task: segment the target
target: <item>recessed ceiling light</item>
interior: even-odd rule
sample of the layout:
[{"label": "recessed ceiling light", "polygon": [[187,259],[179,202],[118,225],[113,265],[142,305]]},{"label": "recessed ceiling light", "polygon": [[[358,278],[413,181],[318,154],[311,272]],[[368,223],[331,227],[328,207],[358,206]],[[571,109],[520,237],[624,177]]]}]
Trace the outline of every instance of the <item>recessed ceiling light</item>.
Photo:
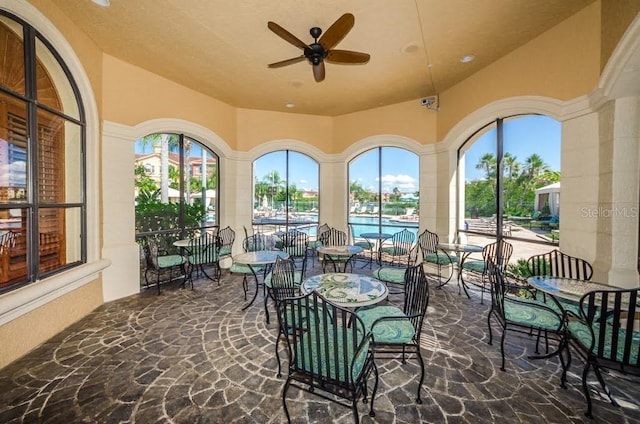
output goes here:
[{"label": "recessed ceiling light", "polygon": [[460,62],[465,63],[467,63],[473,61],[475,58],[476,57],[472,54],[466,54],[460,58]]},{"label": "recessed ceiling light", "polygon": [[295,107],[295,104],[293,103],[287,103],[284,105],[288,108],[292,108]]},{"label": "recessed ceiling light", "polygon": [[401,51],[405,53],[411,53],[416,52],[419,48],[419,46],[412,42],[407,44],[401,48]]},{"label": "recessed ceiling light", "polygon": [[100,6],[105,7],[109,7],[110,5],[110,0],[92,0],[92,2]]}]

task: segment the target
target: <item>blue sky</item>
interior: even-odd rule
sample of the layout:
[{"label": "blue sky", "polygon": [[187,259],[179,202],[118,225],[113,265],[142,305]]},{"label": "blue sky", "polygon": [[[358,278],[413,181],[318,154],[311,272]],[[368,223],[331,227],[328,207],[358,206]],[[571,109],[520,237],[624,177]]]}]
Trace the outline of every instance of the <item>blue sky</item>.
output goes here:
[{"label": "blue sky", "polygon": [[[505,120],[504,131],[504,153],[508,152],[517,158],[518,162],[523,163],[532,153],[537,153],[552,170],[560,171],[561,131],[561,124],[552,118],[544,116],[526,115],[526,116]],[[484,172],[475,168],[481,156],[486,153],[491,153],[495,155],[495,143],[496,133],[495,128],[481,135],[465,153],[465,181],[485,178]]]}]

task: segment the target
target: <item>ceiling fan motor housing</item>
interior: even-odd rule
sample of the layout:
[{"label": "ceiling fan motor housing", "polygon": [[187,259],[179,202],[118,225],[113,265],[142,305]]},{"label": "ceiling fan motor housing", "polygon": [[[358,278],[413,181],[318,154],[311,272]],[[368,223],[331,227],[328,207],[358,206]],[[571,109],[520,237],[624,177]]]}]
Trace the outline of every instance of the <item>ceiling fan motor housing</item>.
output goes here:
[{"label": "ceiling fan motor housing", "polygon": [[304,49],[304,54],[309,60],[313,65],[317,65],[321,63],[327,55],[327,53],[322,46],[318,43],[312,43],[309,47]]}]

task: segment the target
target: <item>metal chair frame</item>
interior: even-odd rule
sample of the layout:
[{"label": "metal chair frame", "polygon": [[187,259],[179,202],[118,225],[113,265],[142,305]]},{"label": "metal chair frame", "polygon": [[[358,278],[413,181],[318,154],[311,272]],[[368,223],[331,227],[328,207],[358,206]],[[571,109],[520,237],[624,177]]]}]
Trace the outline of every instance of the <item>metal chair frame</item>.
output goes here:
[{"label": "metal chair frame", "polygon": [[371,417],[375,416],[374,401],[378,383],[378,373],[374,360],[374,354],[371,348],[372,336],[364,330],[364,325],[358,316],[353,312],[331,303],[314,291],[304,296],[283,299],[278,306],[279,323],[281,323],[281,331],[287,333],[288,374],[282,393],[282,401],[287,421],[291,422],[286,400],[287,393],[290,387],[294,387],[346,407],[350,407],[353,412],[355,424],[359,423],[359,416],[357,407],[358,399],[368,402],[368,380],[372,373],[375,377],[369,413]]},{"label": "metal chair frame", "polygon": [[[614,370],[626,375],[640,376],[640,331],[638,327],[640,323],[640,288],[619,290],[601,290],[588,292],[581,299],[579,303],[579,316],[568,310],[565,314],[565,320],[570,344],[584,360],[584,366],[582,374],[582,387],[587,403],[586,416],[592,418],[592,403],[587,380],[588,373],[592,368],[602,388],[613,405],[618,405],[604,381],[600,368],[605,368]],[[572,362],[569,348],[569,359],[563,370],[561,381],[563,387],[566,380],[566,372]],[[588,338],[579,337],[580,333],[587,334]]]},{"label": "metal chair frame", "polygon": [[[418,264],[407,268],[405,272],[404,297],[402,312],[387,316],[382,316],[374,320],[371,326],[371,331],[373,335],[373,348],[376,359],[393,359],[401,355],[402,364],[406,363],[406,354],[415,354],[420,366],[421,372],[417,392],[416,403],[422,404],[421,389],[424,379],[424,362],[421,354],[420,341],[423,324],[429,301],[429,284],[422,265]],[[414,329],[413,338],[405,343],[395,343],[376,339],[375,326],[383,323],[409,321]],[[390,306],[373,306],[361,309],[355,314],[375,314],[376,308],[381,311],[387,311]]]}]

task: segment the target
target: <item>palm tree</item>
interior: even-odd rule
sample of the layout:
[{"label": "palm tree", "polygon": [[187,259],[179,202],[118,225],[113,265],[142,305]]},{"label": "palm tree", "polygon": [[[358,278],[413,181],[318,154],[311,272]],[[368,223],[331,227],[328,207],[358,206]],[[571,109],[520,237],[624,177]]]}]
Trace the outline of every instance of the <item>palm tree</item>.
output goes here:
[{"label": "palm tree", "polygon": [[486,174],[486,179],[488,180],[492,179],[495,175],[496,167],[496,159],[494,155],[490,153],[486,153],[481,157],[476,165],[476,169],[484,170]]},{"label": "palm tree", "polygon": [[179,140],[177,134],[173,134],[153,133],[155,134],[150,134],[143,137],[139,140],[142,146],[149,145],[155,146],[160,144],[160,178],[161,182],[160,187],[160,199],[162,203],[168,203],[169,173],[169,168],[168,164],[169,160],[169,153],[170,149],[174,150],[179,144]]},{"label": "palm tree", "polygon": [[504,169],[507,171],[506,175],[510,180],[515,176],[517,176],[520,170],[520,164],[517,160],[517,157],[507,152],[508,153],[504,153],[503,158]]},{"label": "palm tree", "polygon": [[519,204],[524,205],[524,199],[527,193],[531,193],[539,184],[541,180],[541,176],[544,175],[550,171],[549,167],[539,155],[535,153],[525,159],[524,166],[518,180],[522,188],[521,196]]},{"label": "palm tree", "polygon": [[523,172],[531,179],[537,179],[541,174],[550,170],[549,167],[539,155],[535,153],[525,159],[524,167]]}]

